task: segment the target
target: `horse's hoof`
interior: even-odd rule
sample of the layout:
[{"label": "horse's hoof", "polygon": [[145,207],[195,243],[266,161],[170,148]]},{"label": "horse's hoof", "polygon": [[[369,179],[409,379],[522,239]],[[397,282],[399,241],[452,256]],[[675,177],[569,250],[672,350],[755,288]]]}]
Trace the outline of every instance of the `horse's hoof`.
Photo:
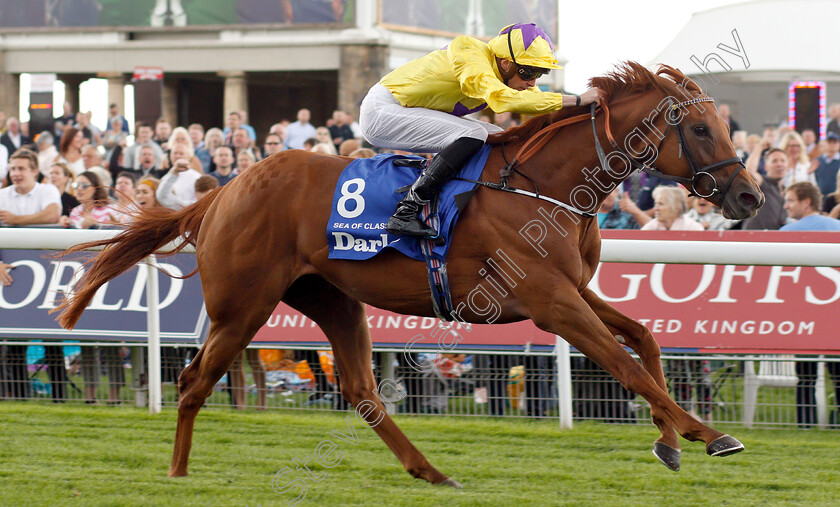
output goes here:
[{"label": "horse's hoof", "polygon": [[744,450],[744,445],[735,438],[728,435],[723,435],[707,445],[706,451],[709,456],[725,456],[739,452]]},{"label": "horse's hoof", "polygon": [[451,478],[447,479],[437,484],[437,485],[442,486],[449,486],[456,489],[462,489],[462,485],[457,481]]},{"label": "horse's hoof", "polygon": [[653,453],[660,461],[664,465],[671,470],[676,472],[680,470],[681,451],[679,449],[675,449],[661,442],[655,442],[654,445]]}]

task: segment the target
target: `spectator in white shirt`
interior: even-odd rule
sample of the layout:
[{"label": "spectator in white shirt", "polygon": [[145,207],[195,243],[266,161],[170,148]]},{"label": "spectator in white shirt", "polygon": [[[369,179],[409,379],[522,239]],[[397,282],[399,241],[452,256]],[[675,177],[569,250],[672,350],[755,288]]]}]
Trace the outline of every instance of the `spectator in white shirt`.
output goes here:
[{"label": "spectator in white shirt", "polygon": [[9,160],[8,170],[12,185],[0,190],[0,224],[15,226],[58,223],[61,211],[61,203],[60,194],[57,188],[50,184],[41,184],[36,181],[39,172],[37,155],[30,150],[22,149],[12,154]]},{"label": "spectator in white shirt", "polygon": [[311,115],[308,109],[303,108],[298,111],[296,121],[288,125],[286,129],[286,144],[288,148],[297,149],[303,149],[304,142],[308,139],[315,137],[316,129],[313,125],[309,123]]},{"label": "spectator in white shirt", "polygon": [[190,160],[193,154],[189,147],[179,142],[172,149],[170,153],[172,168],[164,175],[156,192],[157,199],[162,206],[176,209],[190,205],[196,201],[195,190],[195,182],[202,174],[191,167]]}]

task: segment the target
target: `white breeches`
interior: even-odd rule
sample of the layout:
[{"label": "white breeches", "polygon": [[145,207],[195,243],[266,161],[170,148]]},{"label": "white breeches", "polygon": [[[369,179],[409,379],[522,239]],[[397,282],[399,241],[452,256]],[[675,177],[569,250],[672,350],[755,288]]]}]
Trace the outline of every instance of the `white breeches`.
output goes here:
[{"label": "white breeches", "polygon": [[489,134],[503,131],[499,126],[465,117],[459,117],[436,110],[417,107],[403,107],[394,97],[389,90],[380,84],[375,84],[362,101],[359,122],[364,136],[370,144],[377,147],[423,153],[437,153],[457,139],[467,137],[486,141]]}]

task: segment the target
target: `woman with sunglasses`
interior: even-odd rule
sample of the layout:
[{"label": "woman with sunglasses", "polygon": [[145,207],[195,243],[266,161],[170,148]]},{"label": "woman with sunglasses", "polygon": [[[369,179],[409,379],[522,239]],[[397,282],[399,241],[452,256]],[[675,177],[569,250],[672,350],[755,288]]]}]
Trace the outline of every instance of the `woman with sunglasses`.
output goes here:
[{"label": "woman with sunglasses", "polygon": [[508,26],[487,43],[468,36],[458,36],[447,46],[401,66],[383,78],[370,89],[361,106],[360,123],[364,137],[373,145],[384,148],[437,154],[400,203],[396,212],[385,228],[392,234],[435,238],[438,232],[418,219],[419,211],[462,166],[482,148],[489,134],[502,130],[497,126],[463,116],[488,108],[495,112],[513,112],[529,114],[542,114],[570,106],[585,106],[600,100],[602,92],[594,87],[580,96],[541,92],[535,85],[536,79],[554,69],[559,69],[550,38],[542,29],[533,24],[520,23]]},{"label": "woman with sunglasses", "polygon": [[95,228],[102,225],[109,225],[118,223],[110,206],[110,201],[107,190],[103,185],[98,175],[88,170],[78,175],[73,186],[76,191],[76,196],[81,204],[71,211],[69,217],[62,217],[60,222],[63,226],[82,229]]}]

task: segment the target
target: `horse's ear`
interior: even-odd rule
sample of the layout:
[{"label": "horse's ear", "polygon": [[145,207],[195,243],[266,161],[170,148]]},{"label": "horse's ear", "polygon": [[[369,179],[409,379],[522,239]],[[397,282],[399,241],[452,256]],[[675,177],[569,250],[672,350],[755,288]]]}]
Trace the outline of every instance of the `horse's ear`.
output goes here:
[{"label": "horse's ear", "polygon": [[658,64],[658,69],[656,73],[657,76],[665,76],[671,79],[676,83],[680,83],[684,81],[686,77],[681,71],[664,63]]},{"label": "horse's ear", "polygon": [[672,80],[676,84],[685,88],[689,91],[699,94],[702,94],[703,92],[699,85],[688,77],[678,69],[665,64],[659,63],[656,75],[659,76],[665,76]]}]

